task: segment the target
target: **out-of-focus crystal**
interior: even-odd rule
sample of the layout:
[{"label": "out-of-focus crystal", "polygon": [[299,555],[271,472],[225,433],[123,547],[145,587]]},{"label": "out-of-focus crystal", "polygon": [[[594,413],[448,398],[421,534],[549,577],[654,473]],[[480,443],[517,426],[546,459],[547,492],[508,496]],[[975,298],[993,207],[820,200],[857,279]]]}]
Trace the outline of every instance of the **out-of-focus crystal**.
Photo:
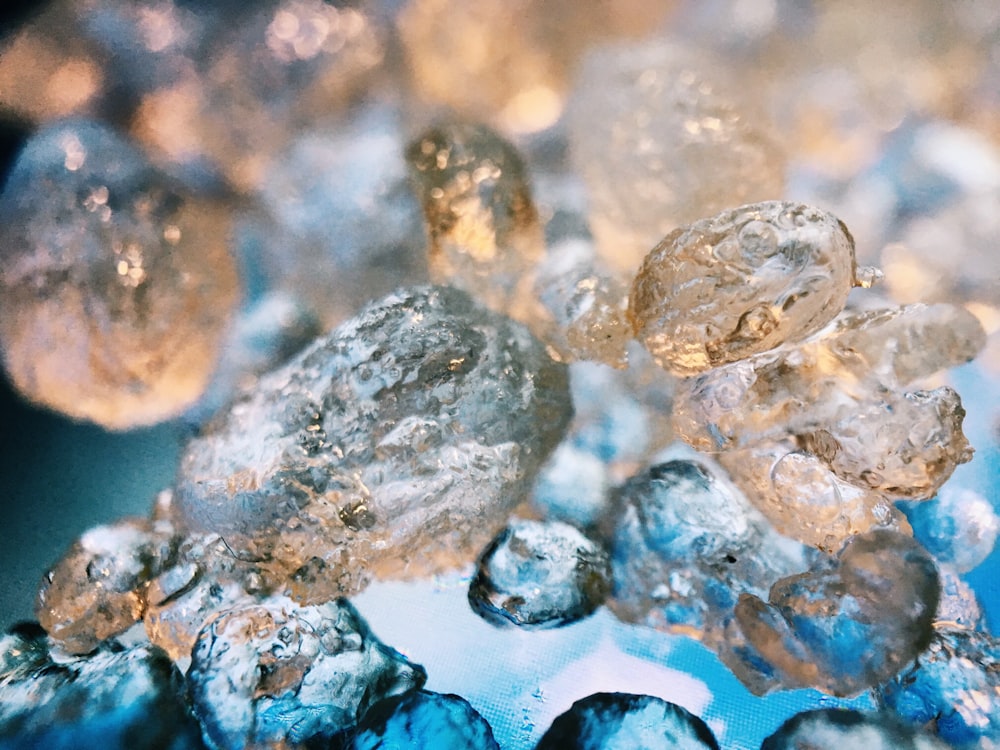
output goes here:
[{"label": "out-of-focus crystal", "polygon": [[902,723],[898,718],[888,713],[864,713],[844,708],[826,708],[802,712],[789,719],[773,734],[766,738],[761,746],[761,750],[850,750],[863,747],[867,750],[949,750],[949,746],[934,737]]},{"label": "out-of-focus crystal", "polygon": [[447,748],[451,750],[500,750],[489,724],[466,700],[457,695],[435,693],[422,690],[415,690],[382,701],[369,710],[356,728],[348,732],[348,738],[345,742],[345,750],[378,750],[392,748]]},{"label": "out-of-focus crystal", "polygon": [[796,341],[822,328],[844,308],[849,291],[856,282],[853,239],[836,217],[818,209],[795,203],[773,201],[742,206],[678,229],[665,237],[645,258],[631,288],[628,312],[637,336],[661,366],[679,375],[690,375],[767,351],[789,341]]},{"label": "out-of-focus crystal", "polygon": [[169,525],[155,525],[139,519],[126,519],[111,525],[95,527],[84,533],[46,575],[37,597],[36,614],[41,625],[61,648],[72,654],[87,654],[106,639],[124,632],[142,617],[144,610],[144,589],[149,580],[171,563],[176,549],[176,540]]},{"label": "out-of-focus crystal", "polygon": [[471,582],[468,597],[474,611],[490,623],[500,626],[515,625],[522,628],[541,628],[556,627],[576,621],[590,614],[602,604],[610,590],[611,571],[607,552],[572,526],[558,521],[515,520],[509,524],[490,543],[481,555],[476,573]]},{"label": "out-of-focus crystal", "polygon": [[545,250],[542,228],[531,194],[523,160],[512,145],[482,125],[449,124],[430,129],[405,149],[412,180],[424,211],[429,241],[428,255],[432,281],[460,287],[491,308],[515,318],[534,328],[543,321],[544,311],[538,311],[532,288],[533,270]]},{"label": "out-of-focus crystal", "polygon": [[940,592],[939,580],[933,558],[911,538],[892,531],[878,530],[854,537],[836,558],[822,558],[807,572],[782,579],[771,587],[767,603],[752,593],[742,593],[735,610],[736,621],[749,642],[776,670],[786,687],[811,687],[836,695],[852,695],[891,679],[930,643]]},{"label": "out-of-focus crystal", "polygon": [[965,629],[939,628],[930,644],[915,664],[882,687],[879,692],[886,705],[909,723],[919,726],[932,725],[940,737],[956,748],[992,748],[1000,744],[1000,645],[994,637],[983,632]]},{"label": "out-of-focus crystal", "polygon": [[[739,634],[729,634],[732,612],[742,591],[764,596],[772,582],[807,568],[809,555],[805,548],[778,535],[763,516],[731,484],[701,461],[675,460],[649,468],[624,484],[607,518],[614,523],[611,542],[613,589],[608,605],[622,619],[697,638],[716,651],[727,664],[735,663],[730,652],[739,646]],[[771,687],[765,679],[738,673],[756,691],[763,692]]]},{"label": "out-of-focus crystal", "polygon": [[11,750],[30,750],[41,748],[98,747],[108,750],[157,750],[201,747],[198,728],[187,707],[182,676],[162,651],[148,643],[127,647],[113,640],[103,643],[93,654],[77,658],[49,649],[43,630],[27,624],[0,639],[0,745]]},{"label": "out-of-focus crystal", "polygon": [[935,618],[935,628],[964,628],[978,630],[986,630],[985,614],[974,590],[965,582],[954,568],[938,561],[938,570],[941,589],[941,594]]},{"label": "out-of-focus crystal", "polygon": [[751,501],[769,520],[778,532],[829,553],[837,552],[850,537],[879,527],[889,527],[908,532],[909,528],[905,518],[884,496],[870,488],[844,481],[817,456],[787,441],[761,443],[751,447],[719,453],[717,459]]},{"label": "out-of-focus crystal", "polygon": [[366,710],[383,698],[421,687],[427,678],[424,670],[378,640],[354,608],[344,599],[303,607],[284,597],[275,597],[254,605],[225,611],[206,624],[199,635],[187,676],[195,715],[200,719],[206,739],[219,750],[238,750],[250,746],[293,745],[317,736],[331,736],[355,725]]},{"label": "out-of-focus crystal", "polygon": [[5,364],[13,382],[27,398],[71,415],[117,429],[156,422],[179,413],[204,391],[238,298],[235,264],[227,248],[228,218],[210,202],[194,200],[149,165],[130,144],[105,126],[85,121],[68,121],[43,129],[31,139],[13,167],[0,200],[0,336]]},{"label": "out-of-focus crystal", "polygon": [[946,485],[936,498],[926,502],[905,505],[904,510],[913,528],[914,535],[935,558],[954,567],[961,574],[975,568],[987,558],[993,550],[1000,530],[1000,518],[989,501],[974,490]]},{"label": "out-of-focus crystal", "polygon": [[265,376],[189,444],[181,463],[177,491],[178,514],[189,528],[222,535],[237,557],[258,561],[269,578],[299,599],[315,600],[361,589],[371,578],[422,575],[454,567],[473,558],[506,519],[509,510],[523,499],[541,464],[560,439],[571,416],[566,368],[550,360],[540,343],[521,326],[475,304],[465,293],[448,287],[421,287],[390,294],[318,341],[286,365]]},{"label": "out-of-focus crystal", "polygon": [[587,184],[591,227],[601,255],[610,266],[633,273],[651,247],[673,229],[734,206],[781,197],[784,190],[784,156],[766,127],[753,121],[753,114],[714,77],[711,65],[689,49],[659,39],[640,44],[619,44],[591,50],[581,67],[567,109],[572,161]]},{"label": "out-of-focus crystal", "polygon": [[718,750],[719,746],[711,730],[701,719],[680,706],[653,696],[621,693],[598,693],[576,701],[570,709],[556,718],[536,746],[536,750],[559,750],[570,747],[591,750],[612,750],[626,747],[650,750]]}]

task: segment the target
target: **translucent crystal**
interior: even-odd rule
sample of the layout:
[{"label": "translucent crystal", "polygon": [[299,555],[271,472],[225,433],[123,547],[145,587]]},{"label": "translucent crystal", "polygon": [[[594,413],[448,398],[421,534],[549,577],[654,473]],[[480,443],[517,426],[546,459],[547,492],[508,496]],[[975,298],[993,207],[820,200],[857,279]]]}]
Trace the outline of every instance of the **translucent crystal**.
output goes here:
[{"label": "translucent crystal", "polygon": [[939,736],[957,748],[991,748],[1000,743],[1000,647],[995,638],[983,632],[964,629],[938,628],[930,644],[914,665],[883,686],[879,692],[886,705],[909,723],[919,726],[932,724]]},{"label": "translucent crystal", "polygon": [[301,132],[275,159],[257,193],[266,215],[249,217],[245,223],[248,263],[255,263],[270,285],[293,295],[320,318],[325,330],[357,312],[363,305],[396,289],[399,285],[427,282],[427,249],[421,205],[410,188],[406,165],[402,156],[405,145],[397,111],[385,105],[373,105],[358,110],[346,121]]},{"label": "translucent crystal", "polygon": [[235,265],[227,249],[228,219],[208,202],[194,200],[151,167],[130,144],[101,124],[70,120],[44,129],[31,139],[13,167],[0,200],[0,343],[8,372],[16,386],[28,398],[73,416],[118,429],[155,422],[177,414],[202,394],[238,298]]},{"label": "translucent crystal", "polygon": [[939,579],[941,587],[941,594],[935,618],[935,628],[963,628],[981,630],[987,629],[985,615],[974,590],[965,582],[954,568],[939,561],[938,566]]},{"label": "translucent crystal", "polygon": [[626,313],[627,301],[627,285],[618,277],[602,268],[593,257],[593,246],[588,240],[570,239],[550,248],[538,271],[536,290],[542,303],[553,318],[555,332],[551,335],[553,345],[566,361],[589,360],[602,362],[617,367],[625,367],[627,360],[627,346],[633,335]]},{"label": "translucent crystal", "polygon": [[41,625],[61,648],[70,653],[81,654],[90,652],[106,639],[124,632],[142,617],[144,610],[144,586],[172,561],[177,546],[172,528],[161,524],[157,526],[139,519],[126,519],[111,525],[95,527],[84,533],[46,575],[37,597],[36,614]]},{"label": "translucent crystal", "polygon": [[429,262],[432,280],[462,288],[491,308],[512,316],[532,327],[539,322],[532,291],[532,270],[545,251],[542,229],[531,195],[525,167],[520,156],[512,145],[484,126],[451,124],[433,128],[411,143],[406,152],[413,183],[423,208],[429,239]]},{"label": "translucent crystal", "polygon": [[[608,518],[614,525],[611,541],[613,592],[608,604],[621,619],[697,638],[716,651],[728,665],[734,662],[730,652],[739,646],[740,633],[727,633],[739,593],[752,591],[763,597],[773,582],[807,567],[808,553],[803,547],[779,536],[742,494],[703,462],[676,460],[652,467],[632,478],[622,487]],[[762,692],[771,687],[765,683],[752,683],[751,688]],[[757,677],[737,675],[751,682]]]},{"label": "translucent crystal", "polygon": [[896,717],[887,713],[864,713],[844,708],[825,708],[807,711],[797,714],[788,720],[773,734],[764,740],[760,750],[845,750],[863,747],[867,750],[949,750],[949,746],[932,736],[905,725]]},{"label": "translucent crystal", "polygon": [[905,506],[904,511],[912,525],[914,534],[924,547],[940,561],[951,565],[959,572],[967,572],[975,568],[987,558],[993,550],[1000,530],[1000,519],[990,502],[974,490],[946,485],[937,497],[929,501]]},{"label": "translucent crystal", "polygon": [[712,65],[689,49],[658,39],[639,44],[623,44],[593,49],[581,65],[567,109],[572,162],[587,184],[591,227],[601,255],[610,266],[633,273],[651,247],[673,229],[728,208],[756,201],[780,198],[784,190],[784,158],[770,134],[713,75]]},{"label": "translucent crystal", "polygon": [[802,204],[773,201],[742,206],[678,229],[665,237],[645,258],[631,288],[628,312],[637,336],[661,366],[679,375],[689,375],[765,352],[785,342],[798,340],[820,329],[844,308],[849,290],[856,284],[853,240],[840,220],[830,214]]},{"label": "translucent crystal", "polygon": [[854,537],[836,558],[822,558],[807,572],[782,579],[771,586],[767,602],[750,592],[741,595],[735,609],[736,620],[750,644],[777,670],[786,686],[808,686],[836,695],[851,695],[889,680],[924,649],[931,640],[940,591],[934,560],[911,538],[892,531],[878,530]]},{"label": "translucent crystal", "polygon": [[947,365],[959,364],[974,356],[983,334],[977,320],[965,314],[944,315],[944,320],[962,324],[940,328],[931,323],[933,316],[922,306],[845,315],[824,332],[799,345],[785,347],[684,380],[678,386],[672,426],[683,439],[699,449],[708,451],[747,447],[793,435],[802,448],[820,457],[841,479],[894,498],[930,498],[951,475],[955,467],[973,456],[961,428],[965,413],[957,393],[946,386],[929,391],[902,391],[912,378],[927,375]]},{"label": "translucent crystal", "polygon": [[252,606],[225,611],[206,624],[198,638],[187,677],[195,714],[201,722],[206,739],[221,750],[238,750],[247,746],[295,744],[314,737],[332,735],[355,725],[367,709],[383,698],[421,687],[427,678],[423,668],[408,662],[403,656],[378,641],[355,609],[344,599],[302,608],[286,598],[276,597]]},{"label": "translucent crystal", "polygon": [[762,442],[748,448],[721,452],[717,457],[720,464],[728,470],[731,478],[780,533],[829,553],[835,553],[852,536],[879,527],[887,527],[909,532],[909,526],[905,518],[886,497],[870,488],[845,481],[832,471],[824,461],[810,452],[798,449],[793,442]]},{"label": "translucent crystal", "polygon": [[37,748],[101,747],[107,750],[153,750],[200,746],[198,727],[185,704],[183,678],[163,652],[147,643],[128,647],[110,639],[88,656],[75,658],[49,650],[42,630],[38,627],[24,626],[0,640],[0,745],[11,750],[29,750]]},{"label": "translucent crystal", "polygon": [[554,362],[523,327],[477,306],[462,292],[449,288],[422,287],[398,292],[374,304],[258,382],[187,447],[180,469],[177,488],[178,515],[189,528],[222,535],[236,557],[257,561],[270,579],[292,589],[294,596],[313,601],[362,588],[373,577],[428,574],[469,561],[505,521],[508,511],[523,499],[538,468],[561,437],[571,416],[565,367]]},{"label": "translucent crystal", "polygon": [[590,614],[602,604],[610,590],[611,571],[607,552],[572,526],[558,521],[514,520],[499,533],[483,551],[469,589],[469,603],[480,616],[495,625],[528,628],[558,627],[575,621]]},{"label": "translucent crystal", "polygon": [[356,729],[349,731],[344,750],[378,750],[382,748],[447,748],[451,750],[500,750],[488,723],[467,701],[457,695],[435,693],[422,690],[416,690],[382,701],[368,711]]},{"label": "translucent crystal", "polygon": [[593,750],[611,750],[628,747],[650,750],[718,750],[719,746],[711,730],[701,719],[680,706],[652,696],[621,693],[597,693],[575,702],[569,710],[557,717],[536,746],[536,750],[558,750],[571,747]]}]

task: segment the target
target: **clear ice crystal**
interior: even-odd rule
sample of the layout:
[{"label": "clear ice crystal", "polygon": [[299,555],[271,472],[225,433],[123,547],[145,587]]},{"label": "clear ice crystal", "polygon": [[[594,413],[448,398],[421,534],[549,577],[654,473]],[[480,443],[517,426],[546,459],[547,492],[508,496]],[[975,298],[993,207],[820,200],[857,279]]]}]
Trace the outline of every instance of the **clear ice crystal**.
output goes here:
[{"label": "clear ice crystal", "polygon": [[490,542],[479,559],[477,570],[470,584],[468,597],[474,611],[493,625],[536,629],[562,626],[587,616],[603,603],[610,590],[611,571],[607,551],[569,524],[556,521],[539,521],[519,519],[511,522]]},{"label": "clear ice crystal", "polygon": [[561,438],[571,417],[566,368],[550,360],[543,347],[523,327],[479,306],[461,291],[447,287],[420,287],[395,293],[375,303],[275,371],[265,376],[186,447],[177,484],[178,515],[187,528],[221,535],[236,557],[256,562],[270,583],[304,601],[315,601],[362,589],[371,578],[426,575],[470,561],[504,522],[510,509],[523,500],[539,467]]},{"label": "clear ice crystal", "polygon": [[499,135],[483,125],[445,124],[431,129],[412,142],[405,151],[414,187],[424,211],[429,241],[429,263],[432,280],[461,288],[491,308],[515,318],[532,327],[540,322],[532,288],[533,269],[544,254],[543,230],[531,194],[526,168],[517,150]]},{"label": "clear ice crystal", "polygon": [[994,637],[984,632],[958,628],[941,627],[937,629],[931,642],[916,663],[880,688],[879,695],[888,707],[909,723],[919,726],[932,725],[940,737],[958,750],[986,750],[1000,745],[1000,645]]},{"label": "clear ice crystal", "polygon": [[965,413],[957,393],[946,385],[932,390],[905,390],[915,379],[973,358],[984,338],[976,318],[951,306],[939,312],[948,325],[937,327],[927,306],[909,306],[896,309],[845,314],[824,331],[800,344],[783,347],[682,380],[676,391],[673,425],[678,435],[699,450],[716,451],[744,448],[793,436],[801,448],[819,457],[842,480],[892,498],[926,499],[934,495],[958,465],[969,460],[973,454],[961,429]]},{"label": "clear ice crystal", "polygon": [[898,718],[888,713],[862,713],[853,709],[839,708],[821,708],[802,712],[790,718],[773,734],[766,738],[761,746],[761,750],[850,750],[864,748],[868,750],[950,750],[949,746],[935,737],[903,724]]},{"label": "clear ice crystal", "polygon": [[536,750],[560,750],[573,747],[589,750],[614,750],[618,748],[642,748],[646,750],[719,750],[719,746],[710,728],[699,718],[681,706],[653,696],[622,693],[597,693],[575,702],[569,710],[557,717],[536,746]]},{"label": "clear ice crystal", "polygon": [[148,582],[173,563],[177,541],[170,524],[155,524],[139,519],[124,519],[113,524],[92,528],[83,534],[45,576],[37,596],[35,613],[41,625],[55,642],[68,653],[84,654],[92,651],[107,638],[121,634],[142,618],[145,607],[145,588]]},{"label": "clear ice crystal", "polygon": [[822,558],[806,572],[779,580],[772,585],[766,602],[753,593],[742,593],[735,609],[736,620],[747,641],[777,672],[785,687],[812,687],[838,696],[853,695],[891,679],[930,644],[941,589],[933,558],[911,538],[893,531],[878,530],[854,537],[835,558]]},{"label": "clear ice crystal", "polygon": [[903,509],[912,526],[914,535],[929,552],[939,561],[953,566],[958,572],[963,573],[973,570],[992,553],[1000,530],[1000,517],[990,502],[976,491],[947,484],[936,497],[926,502],[905,504]]},{"label": "clear ice crystal", "polygon": [[[765,519],[717,470],[712,471],[704,461],[672,460],[641,472],[623,485],[608,516],[611,533],[613,592],[608,604],[623,621],[636,622],[699,639],[729,664],[740,664],[730,653],[740,647],[740,635],[730,627],[739,594],[749,592],[763,597],[772,583],[807,567],[810,555],[806,548],[779,536]],[[753,682],[757,678],[738,673],[755,690],[762,692],[770,686]]]},{"label": "clear ice crystal", "polygon": [[581,67],[567,109],[572,162],[587,184],[591,226],[602,258],[612,267],[633,273],[652,246],[673,229],[734,206],[780,197],[784,191],[784,158],[767,129],[753,122],[753,115],[714,78],[708,64],[691,50],[660,39],[644,43],[611,45],[591,50]]},{"label": "clear ice crystal", "polygon": [[0,639],[0,746],[10,750],[31,750],[38,748],[100,747],[106,750],[187,750],[201,747],[197,725],[187,706],[182,675],[160,649],[147,643],[128,647],[114,640],[108,640],[87,656],[75,657],[50,649],[42,629],[26,623]]},{"label": "clear ice crystal", "polygon": [[415,690],[381,701],[369,710],[356,728],[347,732],[344,750],[373,750],[402,748],[447,748],[451,750],[500,750],[489,724],[466,700],[457,695],[435,693],[423,690]]},{"label": "clear ice crystal", "polygon": [[771,350],[785,342],[799,340],[823,327],[843,309],[855,279],[854,241],[842,223],[832,214],[798,203],[771,201],[732,208],[671,232],[646,256],[631,288],[628,312],[637,336],[661,366],[678,375],[691,375]]},{"label": "clear ice crystal", "polygon": [[424,669],[407,661],[403,656],[380,642],[347,599],[301,607],[285,597],[274,597],[249,606],[224,611],[206,623],[198,637],[187,677],[195,714],[201,722],[206,741],[217,750],[241,750],[246,747],[273,747],[293,745],[318,736],[332,736],[355,725],[367,709],[382,699],[421,687],[427,678]]},{"label": "clear ice crystal", "polygon": [[178,414],[200,396],[209,379],[239,296],[235,264],[227,246],[229,218],[209,201],[195,200],[153,167],[129,143],[104,125],[73,119],[46,127],[31,138],[10,172],[0,200],[0,342],[7,370],[18,389],[28,398],[79,419],[87,419],[116,430],[152,423]]}]

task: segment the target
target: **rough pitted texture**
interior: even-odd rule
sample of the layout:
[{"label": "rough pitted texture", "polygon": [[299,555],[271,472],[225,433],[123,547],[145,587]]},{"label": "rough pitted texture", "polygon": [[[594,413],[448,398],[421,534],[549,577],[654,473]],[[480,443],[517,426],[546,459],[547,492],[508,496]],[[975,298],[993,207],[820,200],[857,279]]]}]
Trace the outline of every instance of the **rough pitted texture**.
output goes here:
[{"label": "rough pitted texture", "polygon": [[201,394],[209,379],[238,297],[235,264],[227,249],[228,219],[208,201],[194,201],[148,164],[130,144],[103,125],[80,120],[53,125],[35,134],[17,159],[0,198],[0,345],[11,380],[27,398],[75,417],[116,429],[152,423],[178,414]]},{"label": "rough pitted texture", "polygon": [[784,157],[764,127],[754,122],[737,98],[721,88],[709,68],[693,51],[658,39],[647,43],[611,46],[591,51],[581,68],[567,110],[572,162],[587,184],[591,226],[601,255],[612,266],[633,273],[649,250],[674,228],[749,202],[780,198],[784,190]]},{"label": "rough pitted texture", "polygon": [[144,610],[144,589],[147,582],[172,563],[177,543],[169,523],[154,524],[139,518],[93,528],[83,534],[44,578],[36,600],[36,615],[41,625],[60,646],[69,653],[82,654],[90,652],[102,641],[125,631],[142,617]]},{"label": "rough pitted texture", "polygon": [[756,507],[768,518],[778,532],[829,553],[837,552],[848,539],[857,534],[881,527],[909,532],[909,525],[901,512],[884,496],[868,487],[850,483],[840,478],[816,455],[800,449],[791,441],[761,443],[745,449],[725,451],[717,455],[719,462]]},{"label": "rough pitted texture", "polygon": [[111,639],[87,657],[74,658],[50,652],[43,631],[36,626],[24,625],[0,639],[0,746],[10,750],[33,750],[37,748],[102,748],[106,750],[195,750],[201,747],[197,725],[186,706],[182,676],[161,650],[148,644],[126,647]]},{"label": "rough pitted texture", "polygon": [[786,687],[811,687],[836,695],[853,695],[892,678],[927,646],[933,634],[933,623],[941,589],[934,561],[913,539],[892,531],[878,530],[854,537],[836,558],[823,558],[807,572],[780,580],[771,587],[767,603],[751,592],[741,595],[735,610],[736,620],[748,641],[778,672]]},{"label": "rough pitted texture", "polygon": [[[612,539],[613,594],[608,604],[621,619],[697,638],[717,652],[727,664],[739,666],[729,652],[741,646],[739,633],[729,628],[733,609],[741,592],[754,592],[763,597],[772,582],[808,567],[806,549],[778,535],[766,520],[735,488],[701,462],[677,460],[652,467],[629,480],[621,489],[608,520],[615,524]],[[772,687],[766,675],[737,673],[754,691],[763,692]]]},{"label": "rough pitted texture", "polygon": [[532,199],[524,163],[512,144],[484,126],[449,124],[427,131],[407,147],[406,156],[413,184],[423,208],[429,238],[428,259],[432,280],[463,289],[491,308],[509,315],[531,326],[541,323],[546,314],[538,306],[532,291],[533,269],[544,253],[544,238],[538,214]]},{"label": "rough pitted texture", "polygon": [[343,744],[345,750],[435,750],[442,747],[451,750],[500,750],[489,724],[466,700],[454,694],[441,694],[420,690],[384,700],[367,712],[357,728],[348,732]]},{"label": "rough pitted texture", "polygon": [[346,599],[302,608],[284,597],[274,597],[255,605],[225,611],[206,624],[199,635],[187,676],[195,714],[201,722],[206,740],[219,750],[240,750],[246,746],[296,744],[313,737],[337,734],[355,725],[366,710],[383,698],[420,688],[426,680],[426,672],[380,642]]},{"label": "rough pitted texture", "polygon": [[575,702],[569,710],[557,717],[536,746],[536,750],[562,750],[567,747],[581,750],[615,750],[619,748],[642,748],[646,750],[720,750],[711,730],[701,719],[680,706],[652,696],[621,693],[597,693]]},{"label": "rough pitted texture", "polygon": [[561,437],[571,416],[566,368],[552,361],[535,338],[519,325],[479,307],[462,292],[449,288],[422,287],[399,292],[375,303],[279,369],[262,378],[186,448],[179,473],[176,498],[180,518],[192,529],[221,534],[237,556],[257,563],[274,584],[290,587],[296,599],[314,601],[361,589],[371,578],[428,574],[470,561],[505,521],[508,511],[523,499],[538,468]]},{"label": "rough pitted texture", "polygon": [[856,283],[853,239],[838,218],[817,208],[795,203],[773,201],[742,206],[678,229],[666,236],[645,258],[631,288],[628,313],[638,337],[661,366],[679,375],[690,375],[755,355],[810,335],[832,320],[844,307],[849,291]]},{"label": "rough pitted texture", "polygon": [[934,737],[903,724],[896,716],[884,713],[863,713],[850,709],[830,708],[802,712],[787,720],[778,730],[763,741],[760,750],[853,750],[863,748],[867,750],[949,750],[949,746]]},{"label": "rough pitted texture", "polygon": [[933,640],[915,664],[882,687],[879,692],[888,707],[914,726],[922,726],[932,721],[938,735],[958,750],[989,750],[1000,745],[1000,643],[992,636],[984,632],[943,627],[936,630]]},{"label": "rough pitted texture", "polygon": [[680,382],[675,398],[674,429],[687,442],[701,450],[718,451],[795,437],[802,448],[821,458],[842,480],[890,497],[921,499],[932,497],[959,464],[968,461],[973,454],[961,430],[964,413],[958,394],[950,388],[905,391],[912,380],[973,358],[982,340],[982,328],[972,316],[950,315],[945,318],[959,324],[937,329],[926,306],[910,306],[891,310],[846,314],[823,332],[805,342],[724,366]]},{"label": "rough pitted texture", "polygon": [[609,592],[611,572],[607,552],[572,526],[558,521],[517,520],[512,522],[493,539],[482,554],[468,593],[469,603],[481,617],[495,625],[528,628],[558,627],[585,617],[601,605]]}]

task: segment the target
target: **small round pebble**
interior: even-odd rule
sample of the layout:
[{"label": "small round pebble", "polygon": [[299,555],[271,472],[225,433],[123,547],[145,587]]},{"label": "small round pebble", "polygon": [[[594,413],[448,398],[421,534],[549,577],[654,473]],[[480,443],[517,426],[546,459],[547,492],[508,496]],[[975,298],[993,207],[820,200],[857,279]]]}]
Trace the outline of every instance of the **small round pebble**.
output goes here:
[{"label": "small round pebble", "polygon": [[479,561],[477,572],[471,583],[468,596],[472,608],[487,621],[498,626],[516,626],[536,629],[556,627],[576,621],[590,614],[603,602],[610,590],[610,564],[607,552],[572,526],[556,521],[515,520],[497,535],[484,551]]},{"label": "small round pebble", "polygon": [[457,695],[436,693],[420,690],[384,700],[369,710],[345,743],[346,750],[433,750],[441,747],[450,750],[500,750],[491,728],[484,718],[464,699]]},{"label": "small round pebble", "polygon": [[719,750],[719,746],[711,730],[701,719],[680,706],[652,696],[621,693],[598,693],[575,702],[569,710],[557,717],[536,746],[537,750]]}]

